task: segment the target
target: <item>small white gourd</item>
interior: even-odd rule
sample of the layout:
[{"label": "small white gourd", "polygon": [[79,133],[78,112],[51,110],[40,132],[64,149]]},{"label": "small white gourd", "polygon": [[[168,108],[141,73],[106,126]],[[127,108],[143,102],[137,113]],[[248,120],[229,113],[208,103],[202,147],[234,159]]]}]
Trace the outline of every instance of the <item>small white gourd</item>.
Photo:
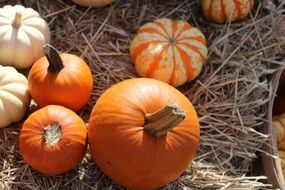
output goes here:
[{"label": "small white gourd", "polygon": [[50,42],[50,32],[49,27],[45,20],[41,18],[40,14],[31,8],[25,8],[24,6],[20,5],[11,6],[10,4],[0,8],[0,65],[8,66],[12,66],[18,69],[24,69],[29,67],[38,59],[43,56],[42,46]]},{"label": "small white gourd", "polygon": [[30,97],[28,89],[28,81],[26,77],[22,74],[18,72],[15,68],[9,66],[5,66],[5,67],[0,65],[0,128],[6,127],[11,124],[19,121],[23,118],[30,103]]}]

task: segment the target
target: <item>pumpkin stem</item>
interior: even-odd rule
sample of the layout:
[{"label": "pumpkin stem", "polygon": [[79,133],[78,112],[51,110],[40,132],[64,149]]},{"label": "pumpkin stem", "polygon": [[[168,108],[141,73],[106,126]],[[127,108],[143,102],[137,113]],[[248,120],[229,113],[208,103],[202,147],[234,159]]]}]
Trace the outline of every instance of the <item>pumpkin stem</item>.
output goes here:
[{"label": "pumpkin stem", "polygon": [[57,123],[53,123],[49,125],[43,129],[43,137],[46,143],[52,146],[54,146],[60,139],[62,134],[61,131],[61,126]]},{"label": "pumpkin stem", "polygon": [[18,12],[16,12],[14,19],[12,23],[12,26],[16,28],[19,28],[21,24],[21,20],[22,14]]},{"label": "pumpkin stem", "polygon": [[172,105],[167,105],[161,109],[153,113],[145,115],[145,121],[144,130],[148,131],[148,132],[156,137],[160,137],[164,135],[169,131],[175,127],[181,122],[185,119],[185,112],[180,107],[175,104],[170,104]]},{"label": "pumpkin stem", "polygon": [[173,46],[176,45],[177,42],[176,39],[169,39],[169,44]]},{"label": "pumpkin stem", "polygon": [[48,60],[49,64],[48,68],[48,72],[57,73],[63,69],[64,67],[62,60],[57,49],[51,45],[49,44],[47,44],[43,46],[44,52]]}]

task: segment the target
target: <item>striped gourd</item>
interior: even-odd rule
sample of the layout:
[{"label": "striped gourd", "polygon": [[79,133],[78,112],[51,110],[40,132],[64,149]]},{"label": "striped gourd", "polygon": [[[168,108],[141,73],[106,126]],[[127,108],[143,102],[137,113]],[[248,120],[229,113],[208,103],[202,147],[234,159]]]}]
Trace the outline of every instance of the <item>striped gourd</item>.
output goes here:
[{"label": "striped gourd", "polygon": [[204,17],[209,21],[222,24],[229,20],[234,21],[240,20],[247,16],[252,8],[254,4],[254,0],[200,0],[200,4],[202,11]]},{"label": "striped gourd", "polygon": [[174,86],[179,86],[188,81],[190,81],[197,77],[201,71],[202,67],[206,60],[207,54],[206,40],[202,32],[188,23],[180,20],[173,20],[165,18],[161,18],[142,26],[138,31],[131,43],[130,52],[132,60],[135,64],[138,74],[143,77],[153,78],[167,83]]}]

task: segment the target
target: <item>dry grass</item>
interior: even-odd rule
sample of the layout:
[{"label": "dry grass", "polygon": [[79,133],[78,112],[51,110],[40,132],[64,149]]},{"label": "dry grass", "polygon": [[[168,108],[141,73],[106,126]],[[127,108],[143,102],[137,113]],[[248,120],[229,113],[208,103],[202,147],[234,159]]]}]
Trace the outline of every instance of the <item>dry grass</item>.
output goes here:
[{"label": "dry grass", "polygon": [[[92,98],[84,109],[79,113],[87,123],[91,109],[102,92],[111,85],[128,78],[138,77],[129,57],[129,44],[136,31],[142,24],[157,18],[165,17],[186,20],[203,31],[208,39],[209,53],[209,59],[200,76],[194,81],[179,88],[193,103],[200,117],[201,129],[201,143],[199,151],[193,163],[185,173],[176,181],[162,189],[177,189],[268,189],[269,185],[263,182],[264,176],[251,176],[253,164],[259,153],[263,144],[268,137],[258,132],[261,126],[266,123],[265,117],[268,100],[273,97],[271,79],[274,72],[283,66],[285,35],[285,10],[279,7],[277,13],[267,14],[261,11],[257,5],[251,16],[242,22],[217,25],[208,23],[202,18],[196,1],[179,0],[167,1],[155,1],[121,0],[111,6],[99,9],[90,9],[77,6],[70,1],[56,0],[0,0],[0,6],[19,3],[36,9],[49,23],[52,33],[52,42],[60,51],[74,53],[84,58],[89,64],[92,70],[95,84]],[[18,149],[18,138],[21,122],[0,131],[0,189],[48,189],[52,190],[61,189],[100,189],[123,189],[104,176],[88,153],[81,164],[69,172],[56,177],[47,177],[32,169],[23,161]]]}]

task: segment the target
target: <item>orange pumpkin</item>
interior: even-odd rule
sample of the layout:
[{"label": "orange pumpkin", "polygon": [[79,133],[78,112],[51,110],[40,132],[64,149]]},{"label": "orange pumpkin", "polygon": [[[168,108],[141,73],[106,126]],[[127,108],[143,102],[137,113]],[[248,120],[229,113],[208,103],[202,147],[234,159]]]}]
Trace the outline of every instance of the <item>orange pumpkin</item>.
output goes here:
[{"label": "orange pumpkin", "polygon": [[58,52],[55,48],[49,45],[45,45],[44,49],[46,56],[41,58],[34,63],[29,73],[28,78],[29,90],[32,97],[38,105],[39,107],[43,107],[47,105],[61,105],[70,109],[76,111],[84,107],[90,98],[93,86],[93,81],[91,71],[87,64],[82,59],[75,55],[66,53],[60,54]]},{"label": "orange pumpkin", "polygon": [[227,22],[228,20],[235,21],[240,20],[247,16],[254,5],[254,0],[200,0],[200,4],[202,11],[203,16],[208,20],[208,21],[222,24],[223,23]]},{"label": "orange pumpkin", "polygon": [[179,20],[174,20],[164,18],[158,19],[153,22],[143,25],[138,31],[131,43],[130,49],[130,53],[132,60],[135,64],[136,69],[139,75],[145,77],[157,79],[174,86],[179,86],[196,78],[199,74],[201,72],[202,66],[205,62],[207,57],[207,50],[205,38],[201,31],[196,28],[191,26],[189,23]]},{"label": "orange pumpkin", "polygon": [[145,190],[157,188],[167,184],[180,176],[187,168],[195,155],[199,145],[199,122],[196,112],[191,103],[182,93],[173,87],[163,82],[157,80],[146,78],[138,78],[136,79],[129,79],[116,84],[104,92],[97,102],[92,111],[88,128],[88,139],[93,157],[103,172],[117,183],[130,189]]},{"label": "orange pumpkin", "polygon": [[19,143],[19,149],[25,161],[35,169],[47,175],[56,175],[67,171],[78,165],[85,155],[87,142],[87,129],[82,119],[72,111],[61,106],[49,105],[31,114],[24,123],[20,132]]}]

